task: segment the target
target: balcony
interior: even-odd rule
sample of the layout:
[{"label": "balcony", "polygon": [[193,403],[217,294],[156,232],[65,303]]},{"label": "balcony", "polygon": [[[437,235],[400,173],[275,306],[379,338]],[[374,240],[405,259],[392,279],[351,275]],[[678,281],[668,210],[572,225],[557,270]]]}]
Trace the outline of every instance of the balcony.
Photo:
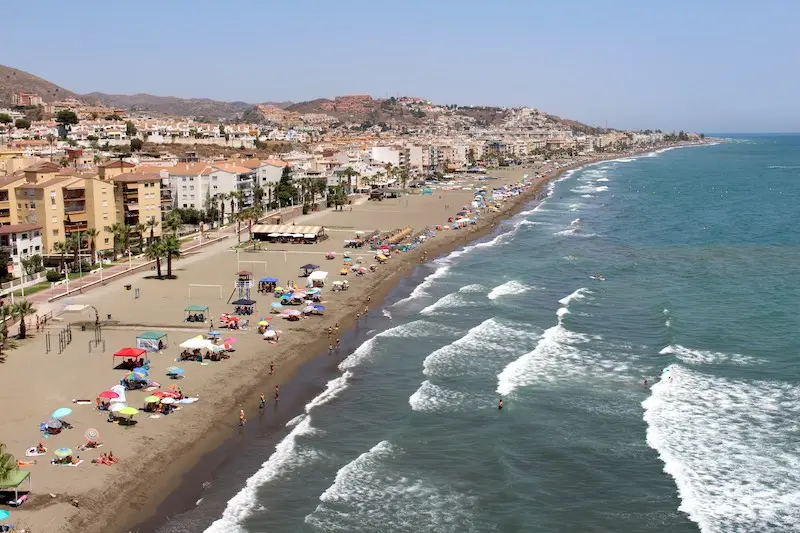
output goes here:
[{"label": "balcony", "polygon": [[88,221],[72,221],[64,220],[64,227],[65,233],[68,237],[72,232],[79,232],[84,231],[88,229]]},{"label": "balcony", "polygon": [[78,201],[74,200],[68,201],[65,198],[64,213],[71,214],[86,213],[86,205],[84,200]]},{"label": "balcony", "polygon": [[10,209],[6,208],[4,209],[0,209],[0,219],[2,219],[10,217]]}]

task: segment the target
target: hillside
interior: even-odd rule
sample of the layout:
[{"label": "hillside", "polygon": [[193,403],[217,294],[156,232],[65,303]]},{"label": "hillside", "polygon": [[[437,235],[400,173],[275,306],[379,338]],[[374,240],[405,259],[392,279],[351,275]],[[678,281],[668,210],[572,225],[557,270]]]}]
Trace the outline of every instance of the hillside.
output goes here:
[{"label": "hillside", "polygon": [[6,66],[0,64],[0,106],[6,106],[11,104],[11,95],[21,91],[39,94],[45,102],[51,102],[68,98],[80,98],[79,95],[43,79],[21,70]]}]

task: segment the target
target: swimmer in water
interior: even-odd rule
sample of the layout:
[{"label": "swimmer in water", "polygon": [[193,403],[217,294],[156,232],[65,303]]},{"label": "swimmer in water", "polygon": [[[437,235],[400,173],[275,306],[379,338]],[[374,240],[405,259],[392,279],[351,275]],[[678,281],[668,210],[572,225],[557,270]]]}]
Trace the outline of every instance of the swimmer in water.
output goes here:
[{"label": "swimmer in water", "polygon": [[259,401],[259,409],[264,409],[265,405],[265,395],[262,393],[261,393]]},{"label": "swimmer in water", "polygon": [[277,402],[279,399],[279,385],[276,385],[275,388],[275,401]]},{"label": "swimmer in water", "polygon": [[503,400],[502,397],[499,401],[498,405],[498,409],[500,410],[503,409]]},{"label": "swimmer in water", "polygon": [[648,380],[646,379],[644,379],[644,386],[648,386]]},{"label": "swimmer in water", "polygon": [[240,410],[239,417],[239,426],[245,426],[247,421],[243,410]]}]

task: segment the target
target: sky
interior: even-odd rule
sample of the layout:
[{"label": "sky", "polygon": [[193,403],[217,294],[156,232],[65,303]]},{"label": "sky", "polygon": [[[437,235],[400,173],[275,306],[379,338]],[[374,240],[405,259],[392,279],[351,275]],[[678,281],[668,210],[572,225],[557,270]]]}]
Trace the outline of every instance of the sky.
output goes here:
[{"label": "sky", "polygon": [[800,132],[800,0],[673,0],[666,2],[651,0],[407,0],[396,2],[373,0],[279,1],[139,0],[135,2],[38,0],[34,6],[25,2],[4,2],[0,12],[3,23],[0,63],[27,71],[75,92],[137,93],[251,102],[290,101],[366,93],[374,97],[419,96],[440,103],[467,105],[531,106],[553,114],[599,126],[711,132]]}]

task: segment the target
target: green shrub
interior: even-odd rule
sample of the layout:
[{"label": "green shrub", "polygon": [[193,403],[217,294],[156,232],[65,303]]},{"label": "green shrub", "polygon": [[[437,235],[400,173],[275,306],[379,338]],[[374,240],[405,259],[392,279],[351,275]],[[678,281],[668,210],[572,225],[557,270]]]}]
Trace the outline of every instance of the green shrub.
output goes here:
[{"label": "green shrub", "polygon": [[46,273],[46,278],[48,282],[56,282],[61,280],[62,278],[60,273],[53,269],[49,269]]}]

